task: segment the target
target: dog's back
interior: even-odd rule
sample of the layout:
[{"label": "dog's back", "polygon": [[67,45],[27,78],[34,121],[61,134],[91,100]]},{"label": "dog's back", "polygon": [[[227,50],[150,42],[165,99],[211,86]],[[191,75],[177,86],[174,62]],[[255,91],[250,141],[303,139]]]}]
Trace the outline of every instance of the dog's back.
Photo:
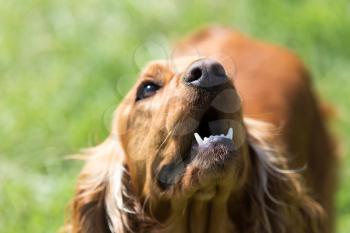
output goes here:
[{"label": "dog's back", "polygon": [[324,232],[330,232],[332,228],[334,206],[333,202],[336,180],[336,158],[331,140],[325,125],[325,121],[323,117],[307,71],[297,57],[287,50],[282,48],[250,39],[238,33],[225,28],[214,28],[203,29],[175,46],[175,56],[195,55],[214,58],[221,62],[237,88],[243,102],[243,111],[245,116],[272,123],[279,129],[278,133],[288,152],[291,169],[297,169],[307,166],[307,170],[302,172],[314,198],[319,201],[327,212],[329,221]]}]

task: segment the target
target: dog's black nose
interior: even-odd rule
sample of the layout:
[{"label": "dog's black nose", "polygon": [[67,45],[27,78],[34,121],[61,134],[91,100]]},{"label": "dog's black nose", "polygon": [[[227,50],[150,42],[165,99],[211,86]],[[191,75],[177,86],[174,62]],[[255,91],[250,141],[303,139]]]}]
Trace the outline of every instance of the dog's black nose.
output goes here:
[{"label": "dog's black nose", "polygon": [[228,81],[225,71],[222,65],[218,62],[212,59],[202,59],[193,63],[189,68],[187,72],[184,76],[184,81],[188,84],[192,86],[206,89],[210,89],[215,87],[219,87]]}]

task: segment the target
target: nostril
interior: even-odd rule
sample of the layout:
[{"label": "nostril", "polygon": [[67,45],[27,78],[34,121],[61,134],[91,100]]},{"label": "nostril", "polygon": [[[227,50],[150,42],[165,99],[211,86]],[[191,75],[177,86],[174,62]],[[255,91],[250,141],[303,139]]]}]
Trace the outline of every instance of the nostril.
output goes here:
[{"label": "nostril", "polygon": [[197,79],[199,79],[202,75],[202,69],[199,67],[194,68],[191,72],[191,76],[192,75]]},{"label": "nostril", "polygon": [[226,74],[226,73],[223,67],[220,63],[213,63],[212,65],[211,63],[210,69],[210,73],[214,75],[221,76],[227,75]]},{"label": "nostril", "polygon": [[189,76],[187,80],[187,82],[190,82],[200,79],[202,75],[202,69],[200,67],[196,67],[190,70],[192,71],[189,72]]}]

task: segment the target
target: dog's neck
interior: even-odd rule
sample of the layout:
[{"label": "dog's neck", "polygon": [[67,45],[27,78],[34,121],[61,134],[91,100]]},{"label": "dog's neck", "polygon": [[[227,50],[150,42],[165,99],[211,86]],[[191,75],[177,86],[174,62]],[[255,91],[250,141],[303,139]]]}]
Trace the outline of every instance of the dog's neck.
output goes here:
[{"label": "dog's neck", "polygon": [[[232,180],[236,185],[234,190],[225,186],[221,187],[214,197],[210,199],[204,199],[195,197],[179,199],[173,198],[169,200],[164,200],[160,201],[159,198],[149,198],[146,202],[149,207],[144,209],[148,210],[146,215],[156,219],[154,226],[150,232],[165,233],[171,232],[192,233],[232,233],[239,232],[235,228],[236,224],[231,216],[236,214],[233,210],[235,206],[241,205],[244,195],[244,191],[247,179],[252,178],[247,174],[240,174],[239,181]],[[242,151],[239,153],[248,153],[248,147],[242,147]],[[230,180],[233,178],[227,177],[226,179]],[[243,170],[246,171],[251,169],[248,168]],[[145,202],[141,205],[145,206]]]},{"label": "dog's neck", "polygon": [[[195,233],[218,233],[235,232],[234,228],[229,216],[228,205],[228,197],[218,196],[211,200],[195,200],[197,199],[178,201],[180,200],[173,200],[168,203],[163,203],[157,206],[158,213],[154,213],[160,217],[168,216],[156,227],[155,232],[172,232]],[[170,203],[171,208],[164,208],[164,205],[169,206]]]},{"label": "dog's neck", "polygon": [[244,192],[245,188],[241,186],[238,190],[231,190],[231,192],[216,193],[216,196],[209,200],[197,199],[195,197],[181,200],[175,199],[160,202],[156,200],[153,204],[150,199],[150,206],[153,206],[150,215],[155,217],[158,220],[159,224],[155,224],[154,232],[161,233],[175,232],[188,233],[234,233],[238,232],[236,228],[235,216],[244,213],[237,213],[233,210],[242,203],[244,203],[243,199],[245,198]]}]

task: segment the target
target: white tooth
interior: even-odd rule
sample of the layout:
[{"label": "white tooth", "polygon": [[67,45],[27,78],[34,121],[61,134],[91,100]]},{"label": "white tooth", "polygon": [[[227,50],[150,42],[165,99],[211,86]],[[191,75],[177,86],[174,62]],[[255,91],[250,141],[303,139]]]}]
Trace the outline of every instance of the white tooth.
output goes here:
[{"label": "white tooth", "polygon": [[226,138],[231,139],[232,141],[233,137],[233,129],[231,128],[230,127],[227,133]]},{"label": "white tooth", "polygon": [[220,134],[220,136],[224,136],[224,134]]},{"label": "white tooth", "polygon": [[204,143],[202,139],[198,133],[194,133],[195,138],[198,144],[199,145],[205,144]]},{"label": "white tooth", "polygon": [[207,137],[204,137],[204,142],[205,142],[209,139]]}]

